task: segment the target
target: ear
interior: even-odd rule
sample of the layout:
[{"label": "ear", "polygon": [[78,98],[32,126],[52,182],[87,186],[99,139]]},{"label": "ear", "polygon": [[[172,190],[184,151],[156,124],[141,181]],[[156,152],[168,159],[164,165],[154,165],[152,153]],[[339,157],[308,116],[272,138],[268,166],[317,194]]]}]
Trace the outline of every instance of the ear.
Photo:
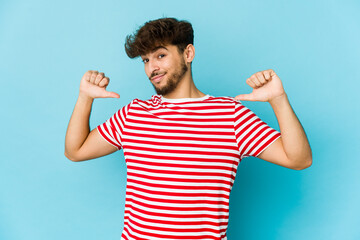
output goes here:
[{"label": "ear", "polygon": [[186,63],[191,63],[193,60],[195,56],[195,49],[193,45],[192,44],[188,44],[185,49],[184,52],[184,59]]}]

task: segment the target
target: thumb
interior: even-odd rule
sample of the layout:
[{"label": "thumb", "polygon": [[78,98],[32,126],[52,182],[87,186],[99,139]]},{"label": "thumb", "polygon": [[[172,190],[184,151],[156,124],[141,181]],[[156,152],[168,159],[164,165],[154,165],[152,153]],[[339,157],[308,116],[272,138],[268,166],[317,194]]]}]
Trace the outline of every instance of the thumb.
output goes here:
[{"label": "thumb", "polygon": [[254,101],[254,97],[253,94],[249,93],[251,94],[241,94],[236,96],[235,99],[237,100],[250,101]]},{"label": "thumb", "polygon": [[120,98],[120,95],[114,92],[110,92],[106,91],[106,96],[104,97],[113,98]]}]

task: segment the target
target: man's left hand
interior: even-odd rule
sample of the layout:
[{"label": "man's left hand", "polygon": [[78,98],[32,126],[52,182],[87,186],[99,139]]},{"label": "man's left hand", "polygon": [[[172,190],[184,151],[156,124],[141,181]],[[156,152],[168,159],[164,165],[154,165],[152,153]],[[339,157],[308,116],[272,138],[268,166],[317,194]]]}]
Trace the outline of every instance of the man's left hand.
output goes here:
[{"label": "man's left hand", "polygon": [[251,101],[263,101],[263,102],[267,101],[269,102],[280,96],[285,95],[285,92],[282,83],[280,79],[275,72],[271,69],[267,70],[261,71],[254,74],[249,78],[246,81],[249,86],[253,88],[252,93],[248,94],[242,94],[235,97],[236,100]]}]

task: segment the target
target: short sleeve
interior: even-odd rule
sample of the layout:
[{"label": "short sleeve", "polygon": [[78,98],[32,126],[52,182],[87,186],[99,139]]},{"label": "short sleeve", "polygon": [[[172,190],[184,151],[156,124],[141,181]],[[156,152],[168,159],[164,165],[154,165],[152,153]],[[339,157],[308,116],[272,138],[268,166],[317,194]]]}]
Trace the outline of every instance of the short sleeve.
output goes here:
[{"label": "short sleeve", "polygon": [[235,134],[236,139],[239,149],[241,158],[252,156],[256,157],[269,146],[277,139],[281,136],[280,132],[274,129],[269,126],[263,121],[253,112],[238,101],[236,101],[235,104],[234,122]]},{"label": "short sleeve", "polygon": [[126,124],[126,120],[127,114],[131,105],[131,103],[128,104],[121,108],[116,112],[108,119],[103,123],[97,126],[97,129],[101,136],[109,143],[114,146],[118,148],[118,150],[122,149],[122,140],[124,131]]}]

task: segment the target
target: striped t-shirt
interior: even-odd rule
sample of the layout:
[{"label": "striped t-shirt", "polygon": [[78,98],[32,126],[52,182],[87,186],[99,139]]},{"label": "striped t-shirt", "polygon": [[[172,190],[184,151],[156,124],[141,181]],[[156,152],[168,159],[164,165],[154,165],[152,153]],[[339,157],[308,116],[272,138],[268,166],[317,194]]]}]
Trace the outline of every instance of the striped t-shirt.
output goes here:
[{"label": "striped t-shirt", "polygon": [[209,95],[199,98],[167,99],[160,95],[154,95],[147,101],[135,99],[120,109],[104,123],[100,124],[97,128],[102,137],[111,144],[123,150],[127,168],[127,180],[124,219],[124,228],[120,239],[131,240],[197,239],[226,240],[229,213],[229,198],[239,163],[244,157],[257,156],[282,134],[270,127],[250,110],[232,97],[216,97]]}]

